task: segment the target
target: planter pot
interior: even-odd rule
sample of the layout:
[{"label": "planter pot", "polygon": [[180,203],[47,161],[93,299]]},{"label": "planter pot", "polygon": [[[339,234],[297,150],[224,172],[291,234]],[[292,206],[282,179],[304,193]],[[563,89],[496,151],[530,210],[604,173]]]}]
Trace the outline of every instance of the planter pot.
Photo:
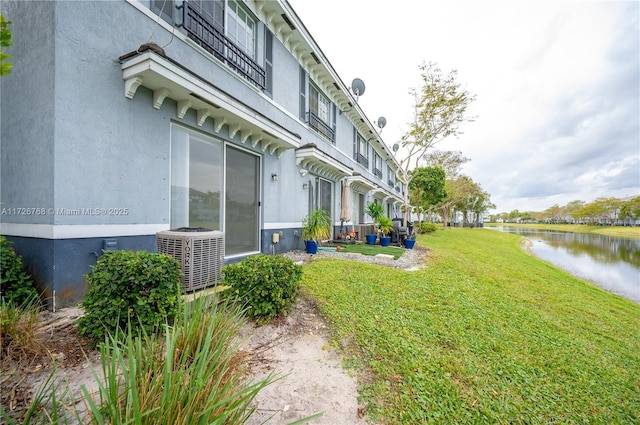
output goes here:
[{"label": "planter pot", "polygon": [[367,234],[366,237],[367,244],[371,245],[375,245],[377,237],[377,235],[375,234]]},{"label": "planter pot", "polygon": [[306,252],[310,254],[316,254],[318,249],[318,245],[315,241],[311,240],[306,240],[305,242]]},{"label": "planter pot", "polygon": [[404,239],[404,245],[406,249],[413,249],[414,246],[416,241],[415,239]]},{"label": "planter pot", "polygon": [[388,237],[380,237],[380,245],[383,246],[389,246],[391,241],[391,237],[390,236]]}]

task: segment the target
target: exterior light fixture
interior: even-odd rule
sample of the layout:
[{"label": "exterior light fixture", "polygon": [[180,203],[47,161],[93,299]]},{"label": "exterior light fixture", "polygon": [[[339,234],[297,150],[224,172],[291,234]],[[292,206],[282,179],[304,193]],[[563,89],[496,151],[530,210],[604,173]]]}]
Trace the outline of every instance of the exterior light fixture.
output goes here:
[{"label": "exterior light fixture", "polygon": [[308,171],[307,169],[302,168],[300,169],[299,170],[299,171],[302,177],[303,177],[307,175]]}]

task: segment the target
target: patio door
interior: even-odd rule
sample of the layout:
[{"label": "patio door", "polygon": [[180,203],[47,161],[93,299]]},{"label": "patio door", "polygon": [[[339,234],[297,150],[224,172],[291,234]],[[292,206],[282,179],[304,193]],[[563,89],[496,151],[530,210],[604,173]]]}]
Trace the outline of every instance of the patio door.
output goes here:
[{"label": "patio door", "polygon": [[260,233],[259,226],[260,218],[259,214],[260,184],[260,158],[252,153],[227,145],[225,167],[225,252],[226,256],[235,256],[259,251],[259,237]]}]

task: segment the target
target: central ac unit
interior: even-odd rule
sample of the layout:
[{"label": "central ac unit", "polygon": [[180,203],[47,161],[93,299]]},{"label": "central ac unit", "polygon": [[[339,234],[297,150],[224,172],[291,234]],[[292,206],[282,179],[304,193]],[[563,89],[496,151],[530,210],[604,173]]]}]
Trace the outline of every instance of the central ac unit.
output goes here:
[{"label": "central ac unit", "polygon": [[221,274],[224,263],[224,233],[219,231],[195,231],[191,228],[182,228],[177,230],[163,231],[156,233],[158,253],[170,255],[179,262],[183,273],[182,281],[185,291],[193,291],[218,284],[221,280]]}]

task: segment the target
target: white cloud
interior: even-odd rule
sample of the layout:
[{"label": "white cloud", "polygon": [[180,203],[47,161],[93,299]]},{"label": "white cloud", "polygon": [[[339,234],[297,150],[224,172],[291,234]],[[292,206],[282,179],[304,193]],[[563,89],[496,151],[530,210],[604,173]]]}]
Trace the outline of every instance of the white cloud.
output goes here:
[{"label": "white cloud", "polygon": [[499,211],[520,210],[543,210],[556,203],[563,204],[578,199],[589,201],[601,196],[626,196],[640,193],[640,52],[639,29],[640,2],[593,2],[571,1],[545,2],[400,1],[362,0],[325,0],[322,5],[304,0],[289,0],[332,64],[347,84],[355,77],[363,78],[368,89],[358,102],[373,122],[383,114],[389,122],[381,134],[389,146],[397,141],[411,119],[412,102],[407,90],[419,84],[419,64],[423,61],[436,61],[443,70],[458,69],[458,81],[478,97],[469,111],[478,117],[476,122],[465,124],[461,138],[443,142],[438,149],[459,150],[472,159],[463,169],[490,193]]}]

